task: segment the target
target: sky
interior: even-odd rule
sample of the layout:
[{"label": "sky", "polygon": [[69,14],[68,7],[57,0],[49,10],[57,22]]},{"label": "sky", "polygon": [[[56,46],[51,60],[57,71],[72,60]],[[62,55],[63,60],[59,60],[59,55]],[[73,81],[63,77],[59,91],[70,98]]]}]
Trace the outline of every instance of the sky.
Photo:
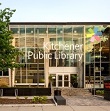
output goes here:
[{"label": "sky", "polygon": [[12,9],[16,9],[16,11],[11,19],[11,22],[109,22],[110,20],[110,0],[0,0],[0,3],[2,3],[1,7],[0,5],[0,9],[8,8],[7,7]]}]

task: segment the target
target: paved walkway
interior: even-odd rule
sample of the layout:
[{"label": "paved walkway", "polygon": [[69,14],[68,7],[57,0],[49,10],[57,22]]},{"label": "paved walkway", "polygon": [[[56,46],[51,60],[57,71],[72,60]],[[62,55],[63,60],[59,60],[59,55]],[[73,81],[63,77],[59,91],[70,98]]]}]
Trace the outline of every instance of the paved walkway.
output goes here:
[{"label": "paved walkway", "polygon": [[110,106],[110,101],[104,99],[104,98],[100,96],[96,96],[90,95],[92,96],[69,96],[65,97],[66,99],[67,105],[70,106]]},{"label": "paved walkway", "polygon": [[110,106],[44,106],[30,107],[14,107],[8,106],[10,107],[6,106],[8,107],[2,106],[0,107],[0,111],[110,111]]},{"label": "paved walkway", "polygon": [[[0,107],[0,111],[110,111],[110,101],[104,100],[103,97],[96,97],[92,95],[87,95],[81,96],[83,95],[79,95],[75,96],[64,96],[66,99],[67,105],[65,106],[61,106],[47,105],[43,106],[45,105],[41,106],[28,106],[30,105],[22,106],[24,105],[20,106],[13,106],[13,108],[10,104],[10,106],[5,106],[1,105]],[[51,96],[47,98],[52,98]],[[31,97],[30,97],[28,98],[33,98]]]}]

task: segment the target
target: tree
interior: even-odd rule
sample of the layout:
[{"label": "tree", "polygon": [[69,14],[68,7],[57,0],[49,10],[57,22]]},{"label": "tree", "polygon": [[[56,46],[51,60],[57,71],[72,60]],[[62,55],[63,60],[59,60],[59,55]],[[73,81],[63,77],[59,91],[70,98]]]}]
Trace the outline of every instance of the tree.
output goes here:
[{"label": "tree", "polygon": [[[15,11],[16,10],[12,10],[9,8],[4,8],[6,9],[1,10],[3,9],[0,9],[0,71],[4,71],[4,72],[8,70],[10,67],[11,71],[11,76],[10,74],[11,82],[11,87],[12,85],[12,72],[13,68],[21,67],[21,65],[17,63],[16,62],[16,57],[23,54],[21,53],[23,52],[21,52],[12,45],[13,38],[12,35],[12,31],[9,30],[9,27],[10,19]],[[1,6],[1,2],[0,4]]]},{"label": "tree", "polygon": [[[12,33],[9,29],[9,27],[10,19],[15,11],[16,10],[11,10],[10,8],[6,8],[2,10],[1,8],[0,13],[0,70],[1,70],[3,71],[8,69],[8,68],[12,69],[16,67],[19,67],[20,65],[16,63],[16,57],[21,54],[21,52],[15,48],[12,44],[13,39],[12,34]],[[1,2],[0,4],[1,6]]]}]

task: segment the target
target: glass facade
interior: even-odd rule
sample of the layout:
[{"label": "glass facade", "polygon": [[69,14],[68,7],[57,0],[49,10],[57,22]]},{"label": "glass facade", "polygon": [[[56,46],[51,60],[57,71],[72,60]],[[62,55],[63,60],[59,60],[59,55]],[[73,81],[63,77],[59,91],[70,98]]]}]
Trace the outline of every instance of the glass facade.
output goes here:
[{"label": "glass facade", "polygon": [[18,83],[33,83],[40,84],[40,83],[44,85],[44,78],[45,80],[44,73],[44,59],[36,59],[38,58],[34,59],[35,58],[31,57],[28,59],[27,54],[30,50],[33,53],[38,53],[38,51],[42,51],[40,52],[44,53],[43,47],[44,37],[44,28],[39,26],[39,27],[32,25],[27,25],[25,26],[19,25],[13,26],[14,25],[10,26],[10,30],[13,31],[14,41],[15,39],[15,47],[22,51],[24,55],[17,57],[17,62],[23,65],[24,66],[20,68],[16,68],[15,71],[15,82]]},{"label": "glass facade", "polygon": [[9,76],[9,71],[7,70],[3,71],[0,71],[0,77],[5,76]]},{"label": "glass facade", "polygon": [[85,25],[86,37],[85,47],[86,53],[85,51],[86,56],[84,57],[86,57],[85,66],[86,78],[85,76],[86,81],[86,85],[88,85],[85,87],[89,87],[91,84],[93,88],[95,84],[95,87],[103,87],[103,82],[104,76],[108,76],[109,74],[109,65],[110,61],[109,56],[110,49],[109,48],[109,42],[110,44],[109,37],[107,36],[103,36],[102,32],[104,31],[105,27],[102,25],[96,25],[90,26],[92,25],[87,25],[86,27]]},{"label": "glass facade", "polygon": [[[49,74],[53,75],[53,86],[55,86],[62,87],[62,83],[64,88],[65,87],[70,87],[69,82],[71,79],[71,72],[68,74],[65,73],[64,75],[60,74],[56,77],[57,70],[55,74],[48,71],[47,72],[45,71],[49,68],[65,67],[66,68],[74,67],[78,69],[77,73],[73,70],[72,74],[79,74],[79,79],[79,80],[83,79],[85,79],[81,81],[83,82],[83,87],[89,87],[86,85],[92,84],[95,82],[94,81],[101,86],[103,79],[103,77],[108,75],[109,73],[109,45],[109,41],[108,37],[103,36],[102,31],[106,28],[102,25],[50,25],[38,25],[34,24],[30,25],[21,25],[23,24],[13,25],[14,24],[10,25],[10,30],[13,31],[14,43],[13,41],[14,46],[23,52],[23,56],[20,56],[16,58],[17,63],[23,64],[23,67],[15,69],[15,83],[20,84],[26,84],[41,85],[45,86],[46,82],[46,76],[49,76]],[[46,54],[50,54],[49,57],[48,62],[41,56]],[[82,67],[82,71],[80,71],[81,66]],[[33,56],[29,56],[29,54],[31,55]],[[64,57],[66,54],[66,58]],[[41,57],[40,59],[37,57]]]},{"label": "glass facade", "polygon": [[[59,25],[61,26],[56,26],[56,30],[54,27],[54,34],[50,35],[49,36],[50,42],[53,43],[53,44],[59,46],[55,49],[57,50],[52,50],[50,47],[50,52],[53,52],[52,57],[52,58],[49,62],[49,66],[52,67],[77,67],[77,59],[73,60],[69,58],[71,57],[69,57],[65,59],[60,58],[62,54],[63,53],[70,56],[72,54],[76,55],[75,54],[83,53],[82,51],[81,53],[81,49],[79,53],[79,50],[73,49],[74,48],[70,45],[74,45],[75,46],[77,44],[83,44],[84,34],[84,28],[83,26],[79,26],[65,25],[66,26],[62,25],[63,26]],[[60,59],[55,59],[55,53],[59,58]],[[71,47],[64,48],[66,45],[71,46]],[[61,43],[60,44],[60,45],[57,44]]]}]

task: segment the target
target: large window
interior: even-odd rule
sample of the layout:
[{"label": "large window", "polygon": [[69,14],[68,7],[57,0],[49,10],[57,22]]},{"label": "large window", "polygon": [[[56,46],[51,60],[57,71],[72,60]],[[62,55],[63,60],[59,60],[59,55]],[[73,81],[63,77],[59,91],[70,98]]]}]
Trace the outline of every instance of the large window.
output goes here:
[{"label": "large window", "polygon": [[[50,28],[48,29],[53,31],[53,29],[55,30],[54,31],[56,30],[56,33],[53,34],[55,35],[49,35],[50,41],[53,45],[53,48],[56,48],[54,49],[53,50],[51,45],[50,48],[50,53],[52,53],[52,58],[49,63],[50,63],[49,66],[52,67],[78,67],[79,58],[78,55],[83,55],[83,48],[84,36],[84,27],[82,26],[77,26],[67,25],[61,26],[63,25],[59,26],[60,25],[56,26],[56,28],[57,29],[52,28],[51,30]],[[76,45],[82,45],[81,50],[78,50],[72,48],[74,47],[71,47]],[[81,62],[84,60],[80,60]],[[82,57],[81,59],[83,59],[83,56]],[[66,47],[68,48],[65,48]]]},{"label": "large window", "polygon": [[[16,47],[23,52],[23,55],[18,57],[16,57],[17,62],[23,65],[21,68],[16,68],[15,71],[15,82],[18,83],[36,83],[34,84],[44,83],[44,58],[41,58],[42,55],[39,55],[39,52],[43,54],[44,54],[43,46],[44,38],[43,34],[46,34],[47,28],[42,26],[27,25],[23,26],[24,25],[19,25],[18,27],[17,25],[17,29],[15,26],[13,26],[10,28],[13,32],[14,33],[13,35],[15,39],[15,47]],[[1,72],[0,74],[3,75]]]},{"label": "large window", "polygon": [[7,70],[3,71],[0,71],[0,76],[9,76],[9,71]]},{"label": "large window", "polygon": [[85,37],[86,42],[85,44],[86,64],[85,63],[86,67],[85,66],[86,70],[86,73],[85,71],[86,77],[86,84],[88,80],[90,84],[96,83],[95,84],[95,85],[98,84],[100,88],[101,86],[102,88],[103,78],[104,76],[108,76],[109,74],[109,61],[110,63],[109,58],[109,41],[108,37],[105,37],[102,33],[102,32],[104,29],[104,27],[100,25],[101,26],[88,26],[90,25],[86,26],[86,39]]}]

